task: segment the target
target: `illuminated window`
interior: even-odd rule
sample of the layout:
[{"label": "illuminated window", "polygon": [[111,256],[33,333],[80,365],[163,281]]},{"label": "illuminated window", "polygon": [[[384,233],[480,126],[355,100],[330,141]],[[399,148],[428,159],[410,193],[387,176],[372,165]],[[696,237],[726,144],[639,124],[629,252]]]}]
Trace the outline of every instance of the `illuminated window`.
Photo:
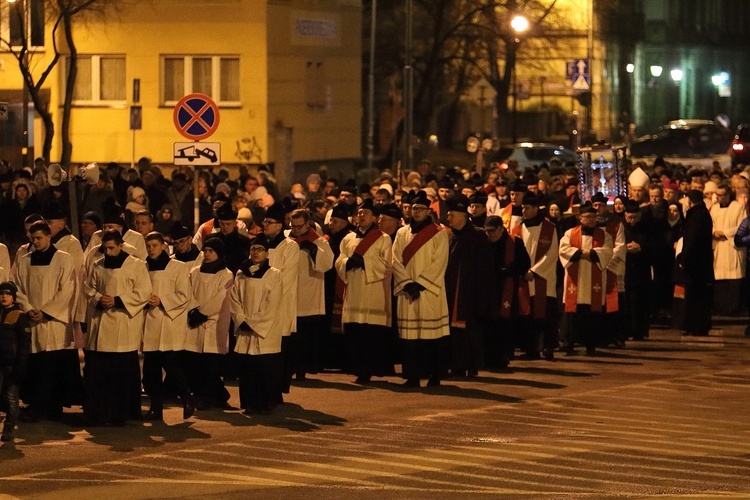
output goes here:
[{"label": "illuminated window", "polygon": [[233,56],[163,56],[161,62],[161,103],[167,106],[174,105],[184,96],[193,93],[201,93],[209,96],[220,105],[229,106],[236,106],[240,105],[239,84],[239,57]]},{"label": "illuminated window", "polygon": [[[124,55],[78,55],[77,60],[77,74],[72,103],[78,106],[123,106],[126,101],[126,67]],[[63,79],[63,89],[67,82]]]},{"label": "illuminated window", "polygon": [[24,35],[26,38],[26,46],[31,49],[36,49],[43,48],[45,44],[45,31],[44,0],[19,0],[7,4],[7,31],[2,34],[8,40],[10,40],[11,46],[21,48],[24,44]]}]

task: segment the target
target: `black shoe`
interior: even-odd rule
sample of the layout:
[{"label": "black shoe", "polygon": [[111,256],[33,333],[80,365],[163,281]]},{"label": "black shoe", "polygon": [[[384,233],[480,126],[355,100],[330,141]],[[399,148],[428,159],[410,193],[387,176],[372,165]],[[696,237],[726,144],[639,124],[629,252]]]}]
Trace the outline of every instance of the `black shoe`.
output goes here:
[{"label": "black shoe", "polygon": [[418,379],[407,379],[402,385],[402,387],[407,388],[419,388],[420,386],[420,380]]},{"label": "black shoe", "polygon": [[523,360],[537,360],[541,359],[539,352],[535,351],[531,351],[533,352],[529,352],[525,353],[518,357],[518,359]]},{"label": "black shoe", "polygon": [[306,379],[306,374],[304,373],[297,373],[296,376],[296,380],[299,381],[305,381]]},{"label": "black shoe", "polygon": [[544,357],[545,360],[549,361],[553,361],[554,359],[554,350],[552,349],[545,349],[543,353]]},{"label": "black shoe", "polygon": [[0,441],[6,442],[10,442],[14,440],[14,430],[15,426],[6,423],[3,428],[2,434],[0,436]]},{"label": "black shoe", "polygon": [[371,377],[369,376],[360,376],[356,378],[355,383],[358,384],[362,385],[363,384],[367,384],[371,382]]},{"label": "black shoe", "polygon": [[150,409],[148,412],[143,415],[142,420],[145,421],[163,421],[163,414],[162,410],[160,410]]},{"label": "black shoe", "polygon": [[183,419],[187,419],[193,416],[196,410],[195,405],[192,398],[186,398],[183,403]]},{"label": "black shoe", "polygon": [[597,353],[596,352],[595,348],[587,348],[586,351],[586,356],[596,356]]},{"label": "black shoe", "polygon": [[744,335],[750,337],[750,325],[748,325],[745,330]]},{"label": "black shoe", "polygon": [[437,376],[432,376],[428,381],[426,385],[428,386],[426,387],[436,387],[441,385],[441,379]]}]

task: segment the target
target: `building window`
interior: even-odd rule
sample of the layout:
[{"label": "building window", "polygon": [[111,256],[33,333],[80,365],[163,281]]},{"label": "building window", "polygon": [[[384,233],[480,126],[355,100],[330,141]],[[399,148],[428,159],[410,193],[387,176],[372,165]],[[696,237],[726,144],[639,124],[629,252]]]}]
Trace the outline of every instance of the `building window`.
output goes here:
[{"label": "building window", "polygon": [[317,111],[324,111],[327,107],[326,85],[325,78],[325,69],[323,61],[308,61],[306,63],[306,78],[305,82],[306,88],[306,104],[309,109]]},{"label": "building window", "polygon": [[26,47],[30,49],[39,49],[44,47],[45,43],[45,21],[44,0],[18,0],[7,4],[7,10],[4,9],[4,13],[7,13],[7,25],[3,19],[4,28],[3,37],[8,40],[13,48],[19,48],[24,46],[24,36],[26,39]]},{"label": "building window", "polygon": [[197,55],[195,56],[162,56],[162,94],[161,103],[166,106],[173,106],[184,96],[193,93],[201,93],[207,95],[220,105],[227,106],[240,106],[239,75],[239,56],[219,56]]},{"label": "building window", "polygon": [[[124,55],[78,55],[77,60],[77,72],[72,104],[82,106],[103,106],[124,105],[126,101],[126,68]],[[63,80],[64,87],[67,80]]]}]

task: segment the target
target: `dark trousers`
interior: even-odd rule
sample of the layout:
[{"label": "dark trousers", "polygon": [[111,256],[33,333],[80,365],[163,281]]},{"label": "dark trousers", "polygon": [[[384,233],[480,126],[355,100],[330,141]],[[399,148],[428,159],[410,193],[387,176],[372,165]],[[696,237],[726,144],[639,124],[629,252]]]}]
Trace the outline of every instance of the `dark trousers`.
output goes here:
[{"label": "dark trousers", "polygon": [[427,339],[401,340],[403,356],[402,369],[402,377],[408,380],[412,380],[426,378],[443,378],[448,374],[448,370],[450,366],[450,338],[448,335],[435,339]]},{"label": "dark trousers", "polygon": [[84,393],[79,357],[77,349],[63,349],[59,350],[34,353],[29,356],[29,377],[25,383],[29,389],[24,392],[24,399],[40,417],[56,419],[60,417],[64,407],[83,403]]},{"label": "dark trousers", "polygon": [[392,355],[390,349],[392,347],[391,330],[389,326],[374,325],[359,323],[345,323],[344,329],[348,351],[348,365],[352,373],[359,377],[383,376],[393,373]]},{"label": "dark trousers", "polygon": [[575,313],[564,313],[563,320],[568,323],[569,331],[572,336],[568,345],[568,349],[573,349],[574,343],[579,343],[586,347],[587,351],[593,351],[601,342],[602,338],[601,334],[604,322],[604,312],[593,312],[590,305],[579,304]]},{"label": "dark trousers", "polygon": [[12,377],[12,367],[0,367],[0,393],[4,407],[6,413],[4,423],[5,428],[13,429],[17,421],[19,412],[19,385]]},{"label": "dark trousers", "polygon": [[504,367],[513,354],[514,348],[514,340],[523,343],[523,339],[520,338],[520,318],[511,317],[483,322],[482,334],[483,340],[483,352],[485,365],[489,368]]},{"label": "dark trousers", "polygon": [[182,368],[182,359],[183,351],[149,351],[144,353],[143,368],[143,386],[151,401],[151,409],[155,411],[161,411],[163,408],[164,396],[164,381],[163,372],[168,376],[177,393],[182,400],[183,404],[190,399],[190,393],[185,375]]},{"label": "dark trousers", "polygon": [[281,353],[273,354],[251,355],[242,354],[238,355],[240,371],[239,376],[239,392],[241,408],[248,410],[270,410],[282,399],[283,367],[283,359]]},{"label": "dark trousers", "polygon": [[707,335],[711,328],[711,298],[713,295],[713,284],[692,282],[686,282],[685,289],[685,314],[683,328],[687,333],[695,335]]},{"label": "dark trousers", "polygon": [[296,341],[293,345],[292,362],[294,366],[294,373],[302,375],[309,373],[317,373],[322,370],[320,351],[323,336],[324,320],[324,315],[297,317],[297,332],[292,334],[296,336]]},{"label": "dark trousers", "polygon": [[84,373],[86,385],[87,398],[84,410],[88,418],[94,423],[101,423],[124,424],[126,420],[137,420],[141,418],[140,397],[141,392],[140,365],[137,351],[121,352],[108,352],[86,351]]},{"label": "dark trousers", "polygon": [[634,340],[641,340],[649,336],[649,322],[650,306],[649,301],[651,300],[648,287],[626,286],[625,301],[625,321],[628,327],[628,337]]},{"label": "dark trousers", "polygon": [[189,389],[193,393],[196,400],[196,406],[200,409],[206,409],[223,406],[229,399],[230,395],[224,385],[221,375],[222,362],[225,355],[213,353],[197,353],[189,351],[183,351],[183,358],[184,362],[183,371],[186,377]]},{"label": "dark trousers", "polygon": [[484,360],[482,348],[481,329],[480,323],[475,320],[468,320],[465,328],[450,327],[451,351],[451,371],[460,373],[469,371],[474,372],[478,371],[484,367]]}]

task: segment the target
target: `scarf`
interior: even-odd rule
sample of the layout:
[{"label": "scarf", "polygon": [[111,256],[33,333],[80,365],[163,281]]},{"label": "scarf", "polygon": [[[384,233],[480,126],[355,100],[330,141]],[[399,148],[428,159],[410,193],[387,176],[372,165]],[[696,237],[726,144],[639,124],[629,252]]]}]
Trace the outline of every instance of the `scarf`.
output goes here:
[{"label": "scarf", "polygon": [[162,252],[155,260],[150,257],[146,257],[146,261],[149,271],[163,271],[167,266],[170,260],[169,256],[166,251],[162,251]]}]

